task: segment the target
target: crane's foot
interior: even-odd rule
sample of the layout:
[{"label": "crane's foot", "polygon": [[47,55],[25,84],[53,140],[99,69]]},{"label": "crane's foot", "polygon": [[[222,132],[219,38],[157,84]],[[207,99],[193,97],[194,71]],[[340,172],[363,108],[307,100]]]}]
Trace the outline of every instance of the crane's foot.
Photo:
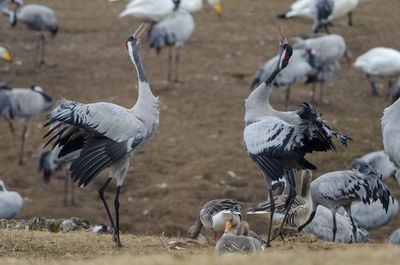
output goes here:
[{"label": "crane's foot", "polygon": [[113,235],[113,239],[116,244],[117,247],[121,247],[123,246],[120,241],[119,231],[114,231]]}]

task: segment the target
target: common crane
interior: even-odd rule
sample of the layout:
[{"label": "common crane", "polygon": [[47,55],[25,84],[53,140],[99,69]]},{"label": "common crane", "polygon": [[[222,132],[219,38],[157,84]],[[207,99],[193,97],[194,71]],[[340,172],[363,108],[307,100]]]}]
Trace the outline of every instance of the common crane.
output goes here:
[{"label": "common crane", "polygon": [[40,113],[48,110],[52,107],[54,103],[54,99],[48,94],[44,92],[40,86],[32,85],[29,89],[23,88],[12,88],[5,86],[0,86],[0,117],[4,117],[7,121],[9,123],[10,129],[13,133],[13,127],[11,121],[6,117],[7,112],[12,120],[13,117],[20,117],[24,124],[21,140],[21,148],[19,158],[19,164],[23,164],[24,147],[26,135],[27,128],[30,120],[35,116]]},{"label": "common crane", "polygon": [[161,51],[162,47],[166,45],[169,46],[168,67],[168,71],[167,80],[171,82],[172,74],[172,46],[175,46],[177,49],[175,59],[175,82],[178,82],[178,71],[180,59],[180,51],[183,45],[190,37],[194,29],[195,24],[192,17],[190,13],[184,10],[179,10],[180,0],[173,0],[175,4],[174,11],[167,17],[161,21],[156,25],[152,34],[150,38],[150,47],[155,47],[158,54]]},{"label": "common crane", "polygon": [[[281,112],[273,109],[269,102],[269,96],[273,81],[279,72],[287,66],[292,53],[292,48],[286,41],[281,38],[280,43],[279,59],[275,68],[267,79],[251,93],[245,102],[245,116],[244,143],[247,151],[252,159],[259,167],[262,171],[269,191],[271,201],[273,201],[272,186],[272,181],[278,180],[284,176],[288,179],[290,190],[287,205],[289,210],[296,195],[295,186],[295,169],[316,169],[316,166],[312,164],[304,158],[305,154],[314,151],[327,151],[336,148],[331,139],[332,136],[339,138],[344,146],[349,138],[340,134],[330,128],[321,118],[310,104],[304,103],[301,108],[293,111]],[[270,221],[267,247],[270,247],[272,223]],[[272,203],[270,220],[273,220],[273,216],[275,205]],[[282,237],[283,222],[279,233]],[[288,213],[288,210],[284,219],[285,220]]]},{"label": "common crane", "polygon": [[[99,194],[103,202],[114,231],[113,238],[117,246],[121,246],[119,231],[119,194],[130,163],[131,157],[138,152],[143,150],[158,127],[159,119],[159,109],[158,98],[152,94],[140,57],[141,37],[144,29],[140,26],[132,36],[125,42],[131,60],[137,71],[139,85],[138,98],[135,105],[129,109],[111,103],[101,102],[86,104],[66,100],[62,100],[57,108],[47,116],[48,121],[47,125],[52,125],[49,131],[44,137],[56,132],[48,143],[55,139],[54,146],[61,146],[60,158],[76,150],[81,150],[71,165],[71,176],[75,181],[79,181],[79,186],[84,187],[106,168],[110,167],[109,176],[99,190]],[[104,190],[113,178],[116,178],[117,186],[114,203],[115,207],[115,224],[104,196]]]},{"label": "common crane", "polygon": [[19,212],[23,204],[23,200],[19,193],[18,193],[14,191],[7,191],[5,187],[4,183],[1,179],[0,182],[0,219],[9,219],[13,218],[18,215]]}]

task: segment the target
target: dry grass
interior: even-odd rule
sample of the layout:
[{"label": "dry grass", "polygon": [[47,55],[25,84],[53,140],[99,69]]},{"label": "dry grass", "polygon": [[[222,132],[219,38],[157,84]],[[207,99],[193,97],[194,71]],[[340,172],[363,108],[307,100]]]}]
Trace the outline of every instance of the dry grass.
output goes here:
[{"label": "dry grass", "polygon": [[[273,241],[273,247],[266,252],[254,255],[242,255],[218,256],[214,254],[214,243],[213,239],[199,240],[190,240],[179,238],[170,238],[162,236],[144,236],[122,235],[124,247],[120,249],[116,248],[111,242],[111,235],[96,234],[89,232],[57,233],[15,230],[3,230],[0,237],[0,264],[113,264],[194,264],[239,264],[250,263],[255,265],[260,264],[300,264],[304,265],[313,264],[394,264],[400,259],[400,252],[398,246],[385,244],[355,244],[351,245],[325,242],[304,234],[298,234],[287,238],[287,242]],[[176,244],[170,244],[169,241],[176,241]]]}]

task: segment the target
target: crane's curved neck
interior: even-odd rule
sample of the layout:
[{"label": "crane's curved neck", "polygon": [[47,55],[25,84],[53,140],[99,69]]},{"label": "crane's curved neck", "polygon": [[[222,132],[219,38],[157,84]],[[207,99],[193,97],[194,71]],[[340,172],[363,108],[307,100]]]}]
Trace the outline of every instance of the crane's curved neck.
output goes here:
[{"label": "crane's curved neck", "polygon": [[265,81],[254,90],[245,101],[246,112],[244,121],[247,123],[250,123],[255,121],[261,117],[265,116],[276,111],[272,107],[269,102],[269,97],[272,87],[272,83],[279,71],[278,65],[271,73]]},{"label": "crane's curved neck", "polygon": [[131,59],[135,67],[137,72],[139,85],[138,98],[136,103],[133,108],[137,109],[140,108],[144,108],[144,107],[158,103],[158,99],[153,95],[149,85],[145,71],[143,66],[142,63],[139,51],[133,53],[133,56],[131,56]]}]

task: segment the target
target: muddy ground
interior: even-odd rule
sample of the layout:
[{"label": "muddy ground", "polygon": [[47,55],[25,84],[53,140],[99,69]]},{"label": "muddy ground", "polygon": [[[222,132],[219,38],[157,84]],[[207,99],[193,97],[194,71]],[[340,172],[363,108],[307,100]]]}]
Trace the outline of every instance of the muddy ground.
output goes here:
[{"label": "muddy ground", "polygon": [[[143,61],[153,93],[160,98],[160,125],[147,148],[134,158],[121,191],[121,224],[123,232],[138,234],[186,235],[186,231],[205,202],[217,198],[230,197],[245,202],[246,209],[268,198],[261,172],[251,160],[243,146],[243,134],[244,100],[250,92],[249,87],[253,76],[260,64],[278,52],[277,30],[282,25],[288,37],[311,32],[312,22],[305,19],[277,20],[276,14],[286,10],[291,4],[291,0],[251,0],[222,0],[223,16],[218,18],[207,4],[202,11],[193,14],[196,25],[195,31],[181,52],[180,83],[166,83],[167,48],[158,55],[148,48],[148,41],[144,40],[142,46]],[[59,34],[54,38],[46,38],[46,64],[38,70],[33,69],[37,33],[29,30],[22,23],[11,29],[5,16],[0,17],[0,45],[8,48],[15,60],[11,63],[0,62],[0,81],[6,81],[14,87],[25,87],[36,84],[57,98],[63,97],[85,103],[107,101],[130,107],[135,103],[137,94],[137,77],[123,44],[140,22],[132,18],[118,18],[126,3],[122,0],[112,4],[105,0],[85,0],[33,1],[25,0],[25,4],[40,3],[53,8],[59,21]],[[92,223],[109,223],[97,191],[109,172],[103,172],[86,189],[76,189],[76,206],[63,206],[64,173],[60,172],[47,184],[43,183],[38,167],[38,158],[44,143],[42,137],[47,130],[41,127],[45,122],[43,113],[31,120],[26,148],[26,164],[17,166],[22,124],[15,122],[17,133],[12,136],[5,121],[0,121],[0,177],[10,190],[16,190],[27,199],[18,217],[28,219],[34,216],[61,217],[77,216],[88,219]],[[325,85],[325,98],[328,102],[315,106],[334,128],[354,138],[347,148],[339,146],[337,152],[311,154],[307,157],[319,168],[314,173],[314,177],[330,171],[345,169],[352,159],[365,153],[382,149],[380,118],[384,108],[392,102],[383,96],[386,91],[386,81],[375,77],[381,97],[371,97],[368,83],[362,72],[347,65],[343,59],[340,72]],[[400,4],[398,0],[374,1],[360,4],[354,13],[355,26],[349,28],[345,18],[336,21],[331,31],[343,35],[354,58],[373,47],[384,46],[400,49],[400,36],[398,11]],[[311,88],[300,82],[292,87],[290,109],[311,98]],[[400,226],[399,214],[389,225],[373,232],[372,237],[375,242],[386,241],[391,232]],[[271,96],[272,106],[283,111],[284,89],[275,89]],[[256,230],[265,233],[266,225],[259,220],[244,216]],[[392,179],[386,182],[399,199],[400,189]],[[113,182],[108,188],[107,197],[112,204],[115,186]],[[226,174],[231,169],[236,177]]]}]

